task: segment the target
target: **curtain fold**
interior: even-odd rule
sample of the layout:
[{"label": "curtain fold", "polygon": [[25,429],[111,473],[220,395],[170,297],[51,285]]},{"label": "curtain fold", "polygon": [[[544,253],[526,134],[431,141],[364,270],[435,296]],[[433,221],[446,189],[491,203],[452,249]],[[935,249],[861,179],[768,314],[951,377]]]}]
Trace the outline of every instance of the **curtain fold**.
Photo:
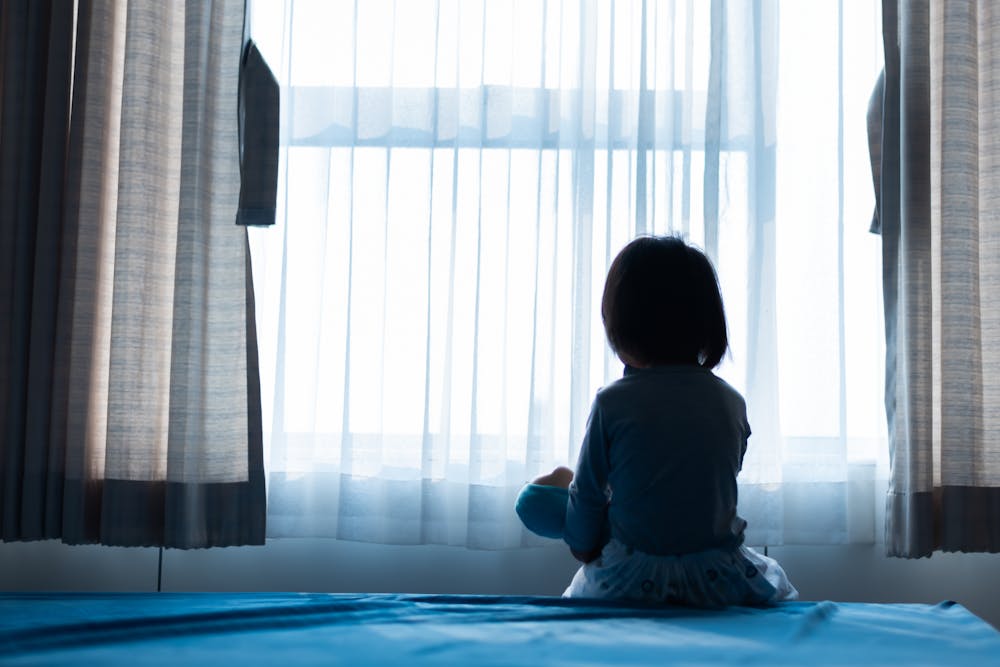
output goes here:
[{"label": "curtain fold", "polygon": [[[251,268],[245,229],[235,225],[240,187],[237,101],[244,3],[236,0],[151,3],[102,0],[67,7],[60,3],[4,3],[4,53],[16,28],[10,17],[44,10],[68,24],[62,59],[48,58],[48,68],[61,67],[47,84],[66,91],[66,105],[57,119],[47,98],[14,95],[37,58],[8,59],[3,81],[5,203],[15,201],[19,214],[2,217],[3,232],[27,239],[10,253],[33,267],[32,279],[4,276],[2,294],[41,323],[28,328],[14,317],[2,340],[3,364],[24,365],[54,396],[47,404],[15,372],[3,375],[3,540],[59,538],[66,542],[189,548],[264,542],[265,506]],[[44,131],[62,138],[65,148],[47,162],[22,169],[13,159],[34,160],[39,148],[20,144],[8,156],[9,131],[20,132],[15,113],[45,118]],[[45,187],[6,197],[8,169],[37,178]],[[45,188],[55,192],[57,231],[42,227]],[[18,431],[25,414],[37,422],[35,430]],[[24,250],[35,243],[34,257]]]},{"label": "curtain fold", "polygon": [[879,217],[883,241],[887,355],[886,407],[890,426],[891,474],[887,505],[886,547],[890,556],[925,557],[936,551],[1000,551],[1000,393],[996,370],[1000,367],[1000,302],[996,299],[1000,278],[1000,180],[996,168],[1000,155],[997,67],[1000,63],[1000,16],[989,2],[883,3],[886,66],[881,128]]},{"label": "curtain fold", "polygon": [[[55,10],[50,3],[4,3],[0,12],[0,49],[3,71],[0,80],[0,276],[0,333],[3,343],[0,353],[0,436],[5,444],[0,466],[3,536],[21,532],[30,536],[43,536],[60,495],[45,474],[22,475],[23,470],[43,471],[48,465],[48,418],[60,391],[50,380],[59,370],[54,354],[60,273],[58,264],[63,224],[63,156],[66,151],[72,76],[73,14]],[[22,513],[22,501],[33,510]]]},{"label": "curtain fold", "polygon": [[747,396],[753,435],[740,481],[740,505],[752,544],[874,541],[876,476],[884,448],[879,337],[881,308],[869,286],[878,279],[878,240],[843,223],[872,209],[863,145],[868,85],[879,69],[877,8],[857,3],[702,2],[698,0],[430,0],[315,3],[289,0],[255,5],[250,30],[281,84],[282,116],[278,220],[275,230],[251,234],[259,302],[269,534],[507,549],[541,542],[523,530],[511,507],[520,485],[540,472],[575,461],[593,392],[623,372],[604,340],[598,305],[607,267],[618,250],[638,233],[676,234],[708,249],[718,266],[734,349],[718,372]]}]

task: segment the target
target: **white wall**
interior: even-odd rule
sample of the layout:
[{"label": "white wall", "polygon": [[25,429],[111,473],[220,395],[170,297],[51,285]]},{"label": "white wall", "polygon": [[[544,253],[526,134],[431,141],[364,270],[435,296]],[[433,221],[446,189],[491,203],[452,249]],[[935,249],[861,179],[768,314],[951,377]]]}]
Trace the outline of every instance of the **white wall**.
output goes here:
[{"label": "white wall", "polygon": [[[410,592],[556,595],[562,592],[576,566],[562,545],[515,551],[488,552],[436,546],[388,546],[317,539],[271,539],[265,546],[188,551],[164,550],[162,584],[163,591],[242,591]],[[881,602],[937,602],[947,599],[958,601],[1000,629],[1000,554],[938,554],[927,560],[886,559],[882,545],[770,547],[769,554],[780,561],[805,599]],[[0,543],[0,590],[15,591],[156,591],[158,550],[146,548],[129,549],[91,546],[67,546],[57,542]]]}]

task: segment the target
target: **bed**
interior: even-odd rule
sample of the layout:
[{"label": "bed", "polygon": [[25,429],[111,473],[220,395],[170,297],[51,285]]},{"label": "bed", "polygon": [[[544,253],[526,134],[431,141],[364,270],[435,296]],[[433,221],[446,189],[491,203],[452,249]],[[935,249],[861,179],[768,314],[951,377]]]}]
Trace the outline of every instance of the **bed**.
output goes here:
[{"label": "bed", "polygon": [[0,593],[0,663],[7,664],[282,664],[418,665],[435,664],[503,665],[708,665],[731,664],[790,665],[1000,665],[1000,633],[957,603],[933,605],[796,602],[765,609],[739,608],[717,611],[655,607],[549,597],[242,593],[230,594],[28,594]]}]

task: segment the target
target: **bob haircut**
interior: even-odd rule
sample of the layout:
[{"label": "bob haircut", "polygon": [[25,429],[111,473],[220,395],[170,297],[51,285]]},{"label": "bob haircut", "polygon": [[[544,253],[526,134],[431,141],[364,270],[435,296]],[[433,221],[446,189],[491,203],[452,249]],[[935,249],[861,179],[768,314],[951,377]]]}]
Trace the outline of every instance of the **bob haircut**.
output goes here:
[{"label": "bob haircut", "polygon": [[727,324],[717,276],[709,259],[700,250],[673,236],[647,236],[633,240],[621,250],[610,267],[603,294],[601,312],[609,345],[620,356],[624,354],[639,365],[695,364],[710,369],[717,367],[728,348]]}]

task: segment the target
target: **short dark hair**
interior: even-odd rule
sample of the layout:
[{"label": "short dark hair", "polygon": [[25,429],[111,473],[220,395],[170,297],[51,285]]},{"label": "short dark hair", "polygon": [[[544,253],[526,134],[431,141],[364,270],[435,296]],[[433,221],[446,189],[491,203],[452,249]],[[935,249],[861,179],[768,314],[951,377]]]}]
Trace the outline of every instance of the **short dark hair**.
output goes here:
[{"label": "short dark hair", "polygon": [[637,238],[625,246],[614,260],[609,270],[603,294],[601,312],[609,344],[616,353],[624,354],[642,365],[695,364],[712,369],[720,363],[728,347],[727,324],[717,275],[709,259],[700,250],[673,236],[646,236]]}]

